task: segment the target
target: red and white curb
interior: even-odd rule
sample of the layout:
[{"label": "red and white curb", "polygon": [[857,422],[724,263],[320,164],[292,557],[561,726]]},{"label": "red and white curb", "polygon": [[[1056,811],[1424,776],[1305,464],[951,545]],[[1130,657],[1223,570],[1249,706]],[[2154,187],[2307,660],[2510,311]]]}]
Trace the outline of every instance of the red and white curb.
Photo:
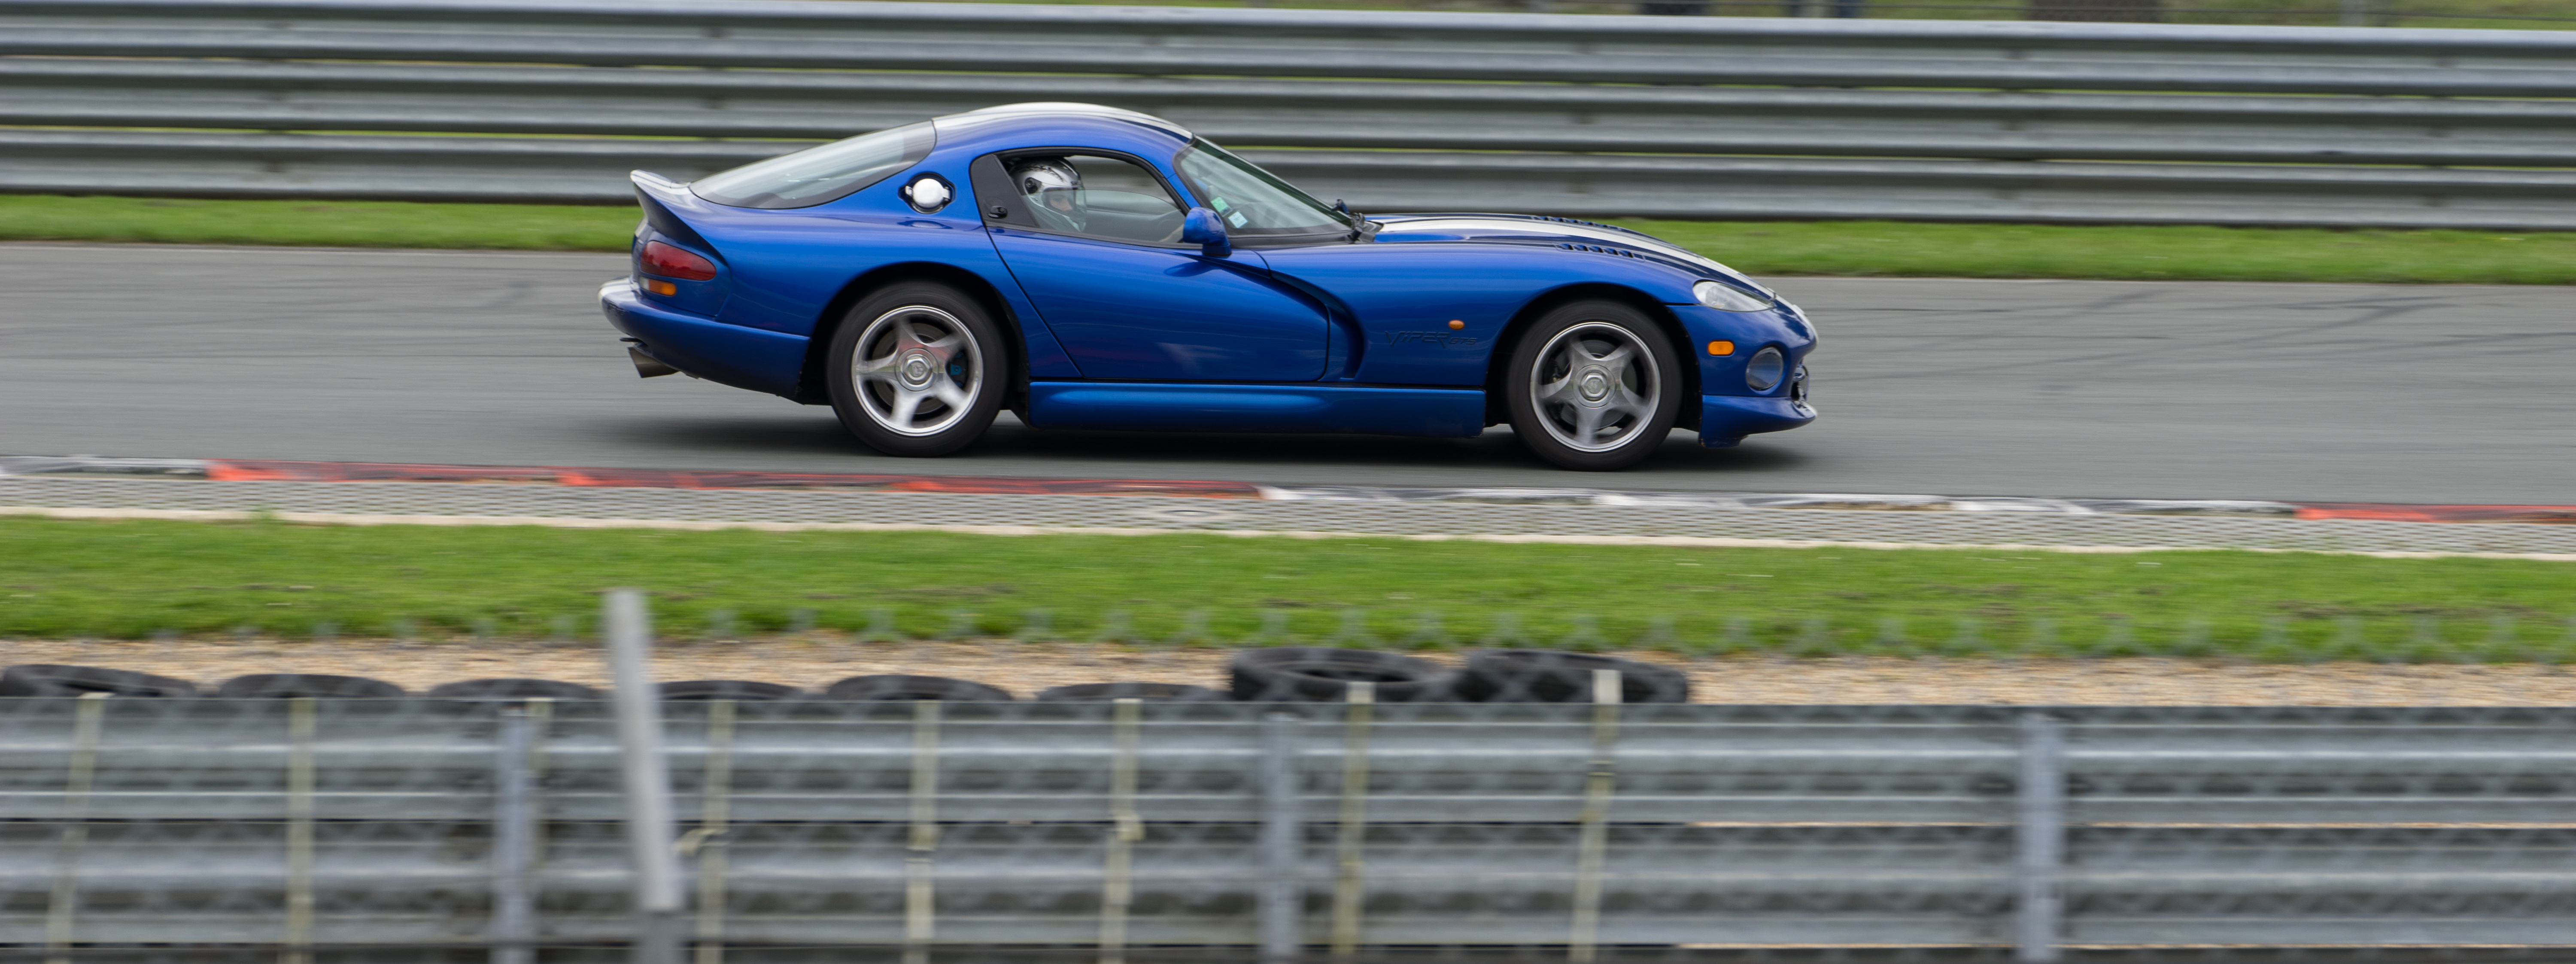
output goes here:
[{"label": "red and white curb", "polygon": [[1272,485],[1230,481],[1118,479],[1063,479],[895,474],[855,474],[256,460],[120,458],[77,456],[0,456],[0,477],[67,476],[301,482],[440,482],[622,488],[865,491],[973,494],[1142,496],[1273,501],[1623,506],[1685,508],[2179,516],[2471,523],[2576,524],[2576,505],[2485,505],[2206,500],[2106,499],[1874,494],[1707,492],[1511,487],[1426,488]]}]

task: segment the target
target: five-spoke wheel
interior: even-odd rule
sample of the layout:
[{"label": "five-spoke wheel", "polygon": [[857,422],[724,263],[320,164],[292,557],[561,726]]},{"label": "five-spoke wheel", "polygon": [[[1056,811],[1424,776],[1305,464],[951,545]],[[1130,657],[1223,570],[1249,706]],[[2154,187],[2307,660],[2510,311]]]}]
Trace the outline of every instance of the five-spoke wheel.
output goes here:
[{"label": "five-spoke wheel", "polygon": [[893,455],[926,456],[946,454],[974,441],[993,421],[1007,382],[1004,347],[998,330],[975,301],[948,287],[930,284],[905,284],[882,290],[853,308],[834,337],[828,372],[833,403],[845,426],[870,446]]},{"label": "five-spoke wheel", "polygon": [[1654,321],[1632,307],[1613,302],[1580,302],[1553,310],[1524,332],[1514,350],[1506,388],[1515,433],[1536,454],[1566,468],[1596,470],[1623,468],[1651,455],[1674,425],[1682,388],[1678,358]]}]

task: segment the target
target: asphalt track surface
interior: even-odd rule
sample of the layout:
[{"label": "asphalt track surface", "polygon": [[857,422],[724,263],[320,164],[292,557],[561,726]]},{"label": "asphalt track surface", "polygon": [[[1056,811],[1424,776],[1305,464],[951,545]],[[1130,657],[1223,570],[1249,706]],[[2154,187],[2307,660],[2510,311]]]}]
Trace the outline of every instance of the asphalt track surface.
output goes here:
[{"label": "asphalt track surface", "polygon": [[1207,480],[1395,486],[1581,486],[1681,490],[2561,504],[2576,500],[2576,288],[1781,278],[1776,286],[1820,319],[1825,341],[1812,362],[1819,422],[1728,450],[1705,450],[1683,431],[1649,464],[1620,474],[1563,473],[1525,454],[1502,427],[1475,439],[1043,432],[1004,418],[975,448],[938,461],[881,457],[844,435],[829,410],[680,377],[638,380],[592,300],[597,283],[625,271],[622,256],[13,244],[0,253],[0,453]]}]

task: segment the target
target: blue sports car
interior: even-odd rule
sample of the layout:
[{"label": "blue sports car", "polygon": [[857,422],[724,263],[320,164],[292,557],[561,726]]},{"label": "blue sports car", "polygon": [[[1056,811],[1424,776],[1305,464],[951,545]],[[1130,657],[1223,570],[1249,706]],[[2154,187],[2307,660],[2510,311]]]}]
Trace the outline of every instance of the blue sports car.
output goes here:
[{"label": "blue sports car", "polygon": [[1818,341],[1813,321],[1759,283],[1683,248],[1623,228],[1553,217],[1437,214],[1369,217],[1314,197],[1170,122],[1142,113],[1082,104],[1017,104],[942,117],[784,155],[684,184],[642,171],[633,175],[644,217],[633,242],[634,275],[603,286],[601,302],[643,376],[678,373],[830,406],[864,443],[889,455],[940,456],[972,443],[1006,406],[1034,428],[1357,433],[1464,437],[1505,422],[1532,452],[1566,469],[1618,469],[1648,457],[1677,426],[1715,447],[1811,422],[1804,359]]}]

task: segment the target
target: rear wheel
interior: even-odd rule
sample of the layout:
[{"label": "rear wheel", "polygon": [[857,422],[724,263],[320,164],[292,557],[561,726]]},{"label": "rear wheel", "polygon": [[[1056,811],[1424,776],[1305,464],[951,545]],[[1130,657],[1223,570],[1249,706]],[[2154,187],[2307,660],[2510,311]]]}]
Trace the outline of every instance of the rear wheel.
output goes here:
[{"label": "rear wheel", "polygon": [[892,456],[935,456],[949,454],[977,440],[994,420],[1007,387],[1004,343],[998,328],[975,300],[945,285],[915,283],[894,286],[875,293],[853,308],[835,334],[827,361],[827,378],[834,407],[845,427],[869,446]]},{"label": "rear wheel", "polygon": [[1535,454],[1559,466],[1579,470],[1612,470],[1632,466],[1655,452],[1673,427],[1681,400],[1681,362],[1659,327],[1644,313],[1615,301],[1576,302],[1553,310],[1521,334],[1511,356],[1505,387],[1514,433]]}]

